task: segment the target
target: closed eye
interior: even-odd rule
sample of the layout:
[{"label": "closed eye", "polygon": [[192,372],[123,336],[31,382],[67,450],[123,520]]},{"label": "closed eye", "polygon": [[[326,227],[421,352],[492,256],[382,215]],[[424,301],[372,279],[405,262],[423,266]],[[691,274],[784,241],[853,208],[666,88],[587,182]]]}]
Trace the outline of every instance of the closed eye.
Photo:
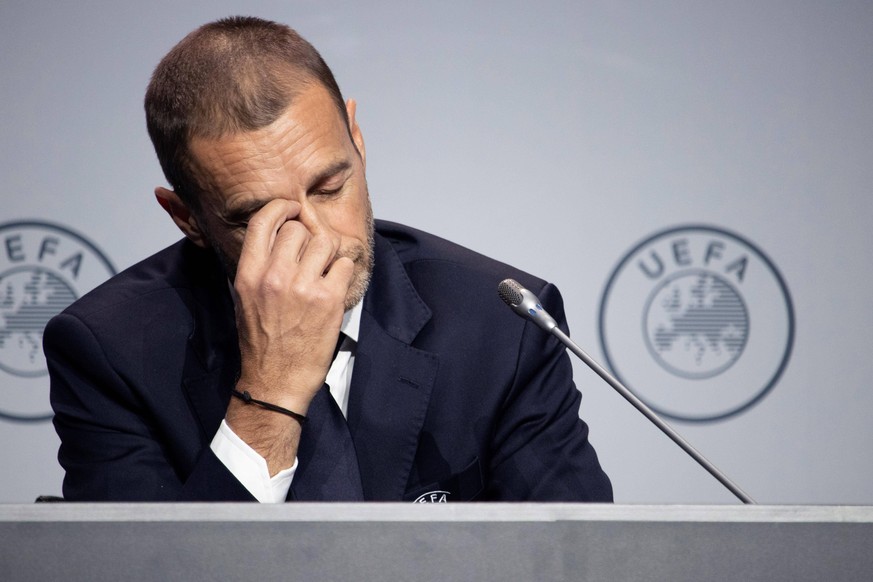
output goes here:
[{"label": "closed eye", "polygon": [[340,193],[348,179],[350,171],[352,167],[348,161],[340,161],[328,167],[316,177],[308,191],[308,195],[314,196],[327,197],[336,195]]},{"label": "closed eye", "polygon": [[342,190],[342,186],[335,188],[320,188],[310,193],[310,195],[317,196],[328,197],[333,196],[337,194]]}]

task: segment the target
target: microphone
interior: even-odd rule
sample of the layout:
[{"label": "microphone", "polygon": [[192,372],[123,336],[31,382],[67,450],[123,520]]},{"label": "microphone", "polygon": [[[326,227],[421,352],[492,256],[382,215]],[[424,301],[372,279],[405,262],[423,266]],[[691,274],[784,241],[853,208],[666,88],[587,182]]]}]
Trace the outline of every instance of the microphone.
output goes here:
[{"label": "microphone", "polygon": [[546,332],[551,334],[553,329],[557,328],[557,324],[553,317],[546,312],[539,302],[538,298],[531,292],[512,279],[505,279],[498,286],[498,293],[501,299],[514,310],[517,314],[534,322]]},{"label": "microphone", "polygon": [[522,286],[513,279],[505,279],[498,284],[498,295],[518,315],[533,322],[545,331],[556,337],[571,351],[670,438],[732,493],[745,504],[756,504],[753,499],[708,460],[643,402],[575,343],[558,327],[556,321],[542,306],[536,295]]}]

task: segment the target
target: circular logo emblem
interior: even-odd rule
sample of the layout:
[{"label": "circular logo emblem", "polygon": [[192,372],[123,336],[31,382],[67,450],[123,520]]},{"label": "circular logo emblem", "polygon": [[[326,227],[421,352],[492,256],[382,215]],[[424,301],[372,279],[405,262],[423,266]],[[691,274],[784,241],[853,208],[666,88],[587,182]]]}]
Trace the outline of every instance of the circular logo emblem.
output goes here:
[{"label": "circular logo emblem", "polygon": [[450,492],[442,490],[435,490],[423,494],[416,498],[412,503],[448,503],[448,498],[451,494]]},{"label": "circular logo emblem", "polygon": [[739,413],[759,401],[777,382],[789,360],[794,338],[794,313],[788,289],[775,266],[760,249],[736,234],[715,227],[690,225],[661,231],[635,246],[620,262],[608,280],[601,302],[599,322],[601,343],[607,363],[617,377],[644,402],[664,416],[689,421],[717,420]]},{"label": "circular logo emblem", "polygon": [[0,418],[19,420],[43,420],[51,417],[48,395],[47,369],[42,349],[42,334],[47,321],[95,286],[115,274],[115,270],[106,257],[90,242],[80,235],[58,225],[32,221],[0,224],[0,331],[0,372],[7,376],[0,391]]}]

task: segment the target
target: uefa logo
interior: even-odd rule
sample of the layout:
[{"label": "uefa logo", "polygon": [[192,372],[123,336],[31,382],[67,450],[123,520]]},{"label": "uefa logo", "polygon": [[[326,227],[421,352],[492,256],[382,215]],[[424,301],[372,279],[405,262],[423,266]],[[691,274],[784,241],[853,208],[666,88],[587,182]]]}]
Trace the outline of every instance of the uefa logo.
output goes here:
[{"label": "uefa logo", "polygon": [[0,224],[0,342],[0,376],[5,376],[0,394],[0,418],[21,421],[45,420],[51,417],[48,395],[47,369],[42,349],[43,330],[50,319],[88,291],[115,274],[115,270],[104,254],[82,236],[64,227],[43,222],[29,221]]},{"label": "uefa logo", "polygon": [[603,352],[613,373],[644,402],[664,416],[687,421],[709,421],[727,418],[748,409],[766,395],[778,381],[790,357],[794,336],[794,313],[788,289],[772,261],[756,246],[734,233],[713,226],[691,225],[664,230],[639,243],[621,260],[608,280],[601,302],[599,321]]}]

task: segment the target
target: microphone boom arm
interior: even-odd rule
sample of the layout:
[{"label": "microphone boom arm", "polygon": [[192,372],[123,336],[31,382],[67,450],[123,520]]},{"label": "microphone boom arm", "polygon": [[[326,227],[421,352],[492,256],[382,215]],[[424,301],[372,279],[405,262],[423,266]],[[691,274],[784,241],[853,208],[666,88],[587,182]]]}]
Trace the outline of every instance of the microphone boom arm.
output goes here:
[{"label": "microphone boom arm", "polygon": [[733,494],[745,504],[756,504],[754,500],[707,459],[618,380],[590,356],[561,330],[553,318],[544,310],[536,296],[512,279],[506,279],[499,284],[498,293],[503,301],[522,317],[531,320],[548,333],[555,336],[572,352],[614,389],[626,400],[645,416]]}]

